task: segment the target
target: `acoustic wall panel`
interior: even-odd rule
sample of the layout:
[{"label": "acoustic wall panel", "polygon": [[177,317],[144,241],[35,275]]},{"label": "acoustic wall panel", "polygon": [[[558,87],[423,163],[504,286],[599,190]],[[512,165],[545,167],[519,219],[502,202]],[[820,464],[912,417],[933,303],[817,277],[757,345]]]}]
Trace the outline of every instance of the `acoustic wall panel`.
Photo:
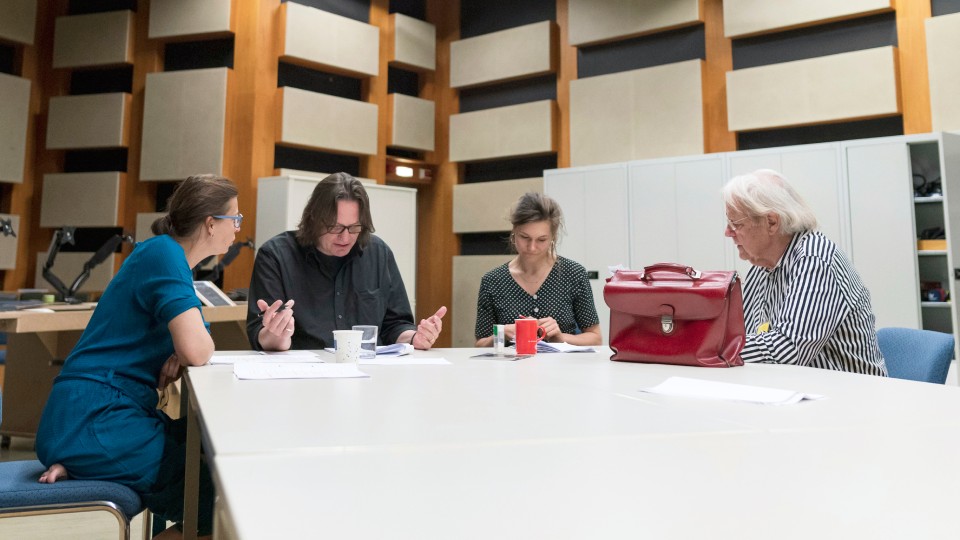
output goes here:
[{"label": "acoustic wall panel", "polygon": [[76,226],[81,227],[112,227],[118,225],[119,197],[122,173],[116,172],[91,172],[83,173],[44,174],[40,214],[40,227]]},{"label": "acoustic wall panel", "polygon": [[704,141],[702,90],[702,62],[697,59],[683,62],[576,80],[570,84],[570,111],[571,165],[575,166],[704,153]]},{"label": "acoustic wall panel", "polygon": [[281,59],[295,63],[324,68],[355,75],[375,76],[379,75],[379,28],[342,16],[290,2],[281,3],[281,17],[285,24],[282,34]]},{"label": "acoustic wall panel", "polygon": [[790,126],[893,115],[900,112],[896,54],[895,47],[881,47],[809,59],[731,71],[726,73],[729,130],[736,131]]},{"label": "acoustic wall panel", "polygon": [[152,231],[151,227],[155,220],[162,217],[167,214],[163,212],[153,212],[149,213],[138,213],[136,218],[135,241],[140,242],[155,236]]},{"label": "acoustic wall panel", "polygon": [[388,104],[392,121],[392,126],[389,145],[395,147],[426,151],[433,151],[435,146],[435,105],[433,101],[422,99],[401,94],[389,94]]},{"label": "acoustic wall panel", "polygon": [[36,22],[37,0],[4,0],[0,5],[0,39],[6,40],[26,45],[33,45]]},{"label": "acoustic wall panel", "polygon": [[476,341],[475,332],[478,293],[482,276],[490,270],[513,259],[512,255],[486,255],[482,256],[454,256],[452,276],[453,284],[452,311],[452,333],[451,338],[453,347],[473,347]]},{"label": "acoustic wall panel", "polygon": [[208,34],[219,34],[231,32],[231,16],[232,0],[151,0],[150,7],[148,37],[152,39],[181,37]]},{"label": "acoustic wall panel", "polygon": [[893,9],[891,0],[781,0],[774,2],[767,0],[723,0],[724,33],[728,37],[737,37],[808,25],[812,23],[820,23],[889,11]]},{"label": "acoustic wall panel", "polygon": [[144,105],[143,135],[140,172],[140,180],[179,180],[198,173],[222,174],[225,139],[226,103],[231,70],[227,68],[206,69],[151,73],[147,74]]},{"label": "acoustic wall panel", "polygon": [[960,13],[927,18],[926,23],[927,49],[931,106],[932,125],[934,131],[949,131],[960,130],[960,67],[957,54],[960,49]]},{"label": "acoustic wall panel", "polygon": [[53,61],[53,68],[72,68],[129,64],[133,62],[133,12],[125,10],[80,15],[57,17],[55,27]]},{"label": "acoustic wall panel", "polygon": [[700,9],[700,0],[569,0],[569,24],[570,44],[577,46],[625,38],[693,24],[702,20]]},{"label": "acoustic wall panel", "polygon": [[0,182],[22,183],[23,179],[25,163],[27,128],[29,115],[31,80],[0,73],[0,104],[0,135]]},{"label": "acoustic wall panel", "polygon": [[543,178],[527,178],[523,179],[485,182],[455,184],[453,191],[453,232],[460,233],[510,231],[512,227],[509,217],[512,208],[523,194],[530,192],[543,192]]},{"label": "acoustic wall panel", "polygon": [[314,148],[354,154],[373,155],[377,153],[377,136],[378,106],[374,104],[288,87],[278,89],[278,102],[282,108],[280,121],[277,126],[278,132],[277,143],[301,147]]},{"label": "acoustic wall panel", "polygon": [[393,56],[389,61],[410,69],[434,71],[436,64],[436,29],[434,25],[399,13],[394,13],[390,15],[393,32]]},{"label": "acoustic wall panel", "polygon": [[556,67],[555,46],[556,37],[555,24],[550,21],[543,21],[453,42],[450,51],[450,85],[454,88],[461,88],[483,84],[536,76],[554,71]]},{"label": "acoustic wall panel", "polygon": [[[83,265],[93,256],[95,252],[68,252],[60,251],[51,270],[64,283],[69,286],[83,271]],[[80,288],[78,292],[84,292],[103,291],[113,277],[116,254],[111,254],[101,263],[91,270],[90,276]],[[35,276],[35,287],[55,290],[42,276],[42,270],[47,258],[47,251],[37,253]]]},{"label": "acoustic wall panel", "polygon": [[522,104],[453,115],[449,116],[450,142],[450,160],[454,162],[471,161],[556,152],[556,142],[554,136],[554,126],[556,115],[556,103],[551,99]]},{"label": "acoustic wall panel", "polygon": [[125,93],[96,94],[52,97],[49,102],[46,144],[47,149],[75,149],[124,147],[128,145],[127,115],[132,95]]},{"label": "acoustic wall panel", "polygon": [[20,217],[16,215],[0,214],[0,219],[5,220],[10,220],[10,226],[16,236],[6,236],[0,233],[0,270],[10,270],[15,268],[18,244],[18,240],[20,233]]}]

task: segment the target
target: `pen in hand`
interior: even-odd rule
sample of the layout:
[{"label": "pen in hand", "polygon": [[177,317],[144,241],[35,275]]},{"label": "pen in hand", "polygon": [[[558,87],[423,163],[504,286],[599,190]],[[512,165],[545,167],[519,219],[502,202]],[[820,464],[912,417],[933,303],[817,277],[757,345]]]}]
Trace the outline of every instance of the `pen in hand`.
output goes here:
[{"label": "pen in hand", "polygon": [[[278,314],[288,308],[290,306],[286,303],[280,306],[274,313],[274,314]],[[266,311],[262,311],[258,313],[258,317],[262,318]]]}]

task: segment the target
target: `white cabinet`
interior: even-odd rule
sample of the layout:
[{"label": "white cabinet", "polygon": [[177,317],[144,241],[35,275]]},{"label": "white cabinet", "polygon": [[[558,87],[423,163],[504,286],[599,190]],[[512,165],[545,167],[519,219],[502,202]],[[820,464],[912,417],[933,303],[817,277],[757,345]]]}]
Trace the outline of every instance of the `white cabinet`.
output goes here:
[{"label": "white cabinet", "polygon": [[679,262],[699,269],[714,270],[733,267],[731,243],[724,238],[725,215],[720,192],[725,180],[722,155],[693,158],[632,162],[629,166],[630,264],[635,269],[661,262]]},{"label": "white cabinet", "polygon": [[[370,201],[370,209],[377,235],[391,247],[396,259],[412,309],[416,312],[416,270],[417,236],[416,189],[380,185],[365,182],[364,186]],[[258,181],[256,238],[255,242],[257,249],[276,234],[297,228],[304,208],[320,178],[293,176],[264,177]]]},{"label": "white cabinet", "polygon": [[609,310],[603,300],[602,292],[608,272],[608,266],[620,264],[629,265],[629,226],[627,177],[628,173],[626,164],[545,171],[544,182],[544,192],[559,202],[563,212],[565,224],[565,233],[558,245],[558,253],[583,265],[587,271],[596,277],[590,280],[596,307],[600,319],[604,343],[608,342],[609,326]]}]

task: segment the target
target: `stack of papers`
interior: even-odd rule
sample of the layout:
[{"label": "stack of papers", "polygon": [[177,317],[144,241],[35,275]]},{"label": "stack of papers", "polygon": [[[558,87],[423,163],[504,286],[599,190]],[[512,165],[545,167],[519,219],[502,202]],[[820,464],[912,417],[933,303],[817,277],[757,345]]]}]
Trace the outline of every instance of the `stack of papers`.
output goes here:
[{"label": "stack of papers", "polygon": [[[414,351],[413,345],[406,343],[396,343],[389,345],[377,346],[376,351],[376,356],[402,356],[410,354]],[[335,353],[335,349],[331,347],[323,349],[326,351],[331,353]]]},{"label": "stack of papers", "polygon": [[356,364],[348,363],[293,363],[271,362],[243,362],[234,364],[234,375],[240,380],[297,379],[333,378],[364,378],[369,376],[358,369]]},{"label": "stack of papers", "polygon": [[655,387],[640,389],[644,392],[672,396],[743,401],[754,403],[775,405],[794,404],[804,400],[818,400],[826,397],[818,394],[810,394],[789,390],[779,389],[679,377],[671,377]]},{"label": "stack of papers", "polygon": [[582,346],[570,345],[563,342],[553,342],[539,341],[537,344],[537,353],[559,353],[582,352],[595,352],[595,349],[591,346]]}]

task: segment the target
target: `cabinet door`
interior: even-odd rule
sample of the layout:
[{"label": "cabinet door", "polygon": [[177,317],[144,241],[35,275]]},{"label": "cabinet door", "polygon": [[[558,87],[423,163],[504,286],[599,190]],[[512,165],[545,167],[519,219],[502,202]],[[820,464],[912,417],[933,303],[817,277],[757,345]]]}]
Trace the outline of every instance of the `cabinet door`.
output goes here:
[{"label": "cabinet door", "polygon": [[[411,188],[377,185],[365,185],[370,203],[370,209],[377,235],[390,247],[394,254],[413,313],[416,314],[416,277],[417,255],[417,190]],[[436,310],[441,306],[427,307],[428,310]]]},{"label": "cabinet door", "polygon": [[602,327],[604,344],[608,342],[609,326],[609,311],[603,299],[603,286],[608,275],[608,266],[618,264],[629,265],[627,169],[626,164],[611,166],[566,170],[546,171],[544,179],[544,189],[547,194],[557,200],[563,210],[566,234],[558,244],[558,253],[582,264],[588,272],[595,272],[597,277],[590,280],[595,303]]},{"label": "cabinet door", "polygon": [[630,246],[630,265],[637,269],[660,262],[680,262],[678,221],[676,195],[676,177],[675,164],[671,162],[665,163],[632,163],[629,170]]},{"label": "cabinet door", "polygon": [[891,326],[921,328],[919,285],[910,162],[908,148],[903,142],[850,146],[846,148],[847,175],[849,184],[850,220],[852,244],[851,253],[853,263],[870,293],[878,328]]}]

